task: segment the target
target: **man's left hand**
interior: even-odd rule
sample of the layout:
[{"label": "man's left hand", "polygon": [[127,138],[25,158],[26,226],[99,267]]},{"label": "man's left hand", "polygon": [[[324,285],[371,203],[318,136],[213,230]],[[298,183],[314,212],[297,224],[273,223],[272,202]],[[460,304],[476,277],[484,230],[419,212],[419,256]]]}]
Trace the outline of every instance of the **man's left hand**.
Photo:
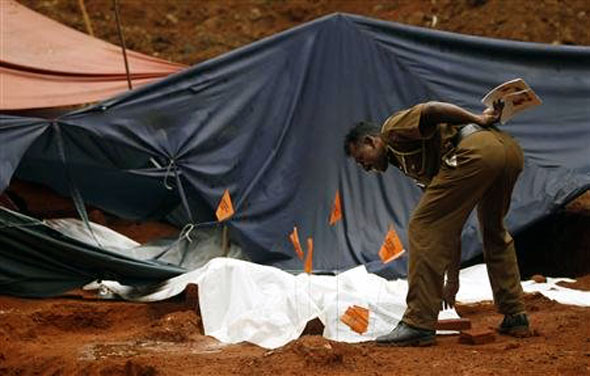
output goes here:
[{"label": "man's left hand", "polygon": [[501,100],[494,102],[494,103],[492,108],[486,108],[479,117],[479,125],[486,128],[491,126],[499,122],[501,117],[502,111],[504,107],[504,102]]}]

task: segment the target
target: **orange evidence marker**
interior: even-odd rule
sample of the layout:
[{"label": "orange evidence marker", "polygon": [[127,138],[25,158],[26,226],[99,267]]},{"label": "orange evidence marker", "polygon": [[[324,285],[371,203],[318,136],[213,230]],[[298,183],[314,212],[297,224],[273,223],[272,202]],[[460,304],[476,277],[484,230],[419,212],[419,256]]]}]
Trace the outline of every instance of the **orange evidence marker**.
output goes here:
[{"label": "orange evidence marker", "polygon": [[385,237],[383,244],[379,252],[379,256],[384,264],[392,261],[401,256],[405,251],[401,242],[392,225],[389,230]]},{"label": "orange evidence marker", "polygon": [[313,240],[311,237],[307,238],[307,253],[304,266],[304,272],[308,274],[312,274],[312,268],[313,248]]},{"label": "orange evidence marker", "polygon": [[365,308],[359,306],[353,305],[348,308],[345,313],[341,316],[340,320],[354,331],[360,334],[362,334],[366,332],[368,328],[369,314],[369,310]]},{"label": "orange evidence marker", "polygon": [[303,260],[304,256],[304,253],[301,246],[298,233],[298,231],[296,225],[293,229],[293,232],[289,234],[289,239],[291,242],[297,255],[300,260]]},{"label": "orange evidence marker", "polygon": [[228,188],[227,190],[226,188],[216,211],[216,215],[219,222],[223,222],[225,220],[229,218],[234,214],[234,210]]},{"label": "orange evidence marker", "polygon": [[340,198],[339,190],[337,190],[332,208],[331,214],[330,215],[329,224],[333,226],[335,223],[342,219],[341,199]]}]

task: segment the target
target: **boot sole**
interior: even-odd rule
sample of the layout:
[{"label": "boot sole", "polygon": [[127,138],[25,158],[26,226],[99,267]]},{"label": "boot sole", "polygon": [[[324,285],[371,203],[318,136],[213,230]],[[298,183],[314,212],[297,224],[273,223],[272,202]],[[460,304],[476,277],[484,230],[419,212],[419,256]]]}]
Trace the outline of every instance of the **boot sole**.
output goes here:
[{"label": "boot sole", "polygon": [[425,347],[433,345],[436,343],[434,336],[433,338],[418,339],[414,339],[406,341],[400,342],[377,342],[377,346],[390,347]]}]

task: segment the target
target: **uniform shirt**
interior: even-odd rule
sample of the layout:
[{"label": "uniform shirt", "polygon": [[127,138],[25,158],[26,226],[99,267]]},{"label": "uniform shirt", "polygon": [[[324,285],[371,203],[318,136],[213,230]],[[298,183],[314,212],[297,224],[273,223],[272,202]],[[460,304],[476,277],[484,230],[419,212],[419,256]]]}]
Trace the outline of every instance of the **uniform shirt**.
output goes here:
[{"label": "uniform shirt", "polygon": [[454,140],[458,129],[445,123],[438,124],[434,127],[429,127],[429,134],[422,134],[419,127],[421,114],[425,104],[419,104],[408,109],[396,112],[385,121],[382,127],[381,132],[387,143],[389,162],[399,168],[403,173],[417,181],[421,185],[427,186],[439,170],[443,159],[448,160],[454,152]]}]

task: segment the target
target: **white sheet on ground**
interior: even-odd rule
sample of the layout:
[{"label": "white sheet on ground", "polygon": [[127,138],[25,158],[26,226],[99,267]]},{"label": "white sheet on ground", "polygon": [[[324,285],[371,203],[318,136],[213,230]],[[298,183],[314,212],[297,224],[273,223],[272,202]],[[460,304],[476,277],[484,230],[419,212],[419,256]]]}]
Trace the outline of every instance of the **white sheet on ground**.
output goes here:
[{"label": "white sheet on ground", "polygon": [[[124,286],[112,281],[102,281],[101,286],[126,299],[145,302],[162,300],[181,293],[188,283],[199,284],[199,301],[205,333],[225,343],[235,343],[247,341],[269,349],[280,347],[300,336],[308,321],[318,317],[325,326],[323,335],[329,339],[346,342],[359,342],[373,340],[378,336],[389,332],[401,318],[406,307],[407,280],[388,281],[367,271],[363,265],[335,276],[319,276],[303,274],[295,276],[276,268],[228,258],[216,258],[201,268],[147,288],[141,289]],[[493,299],[484,264],[461,270],[460,277],[461,288],[457,298],[460,302],[469,303]],[[524,291],[537,291],[563,303],[590,306],[590,292],[577,291],[555,286],[556,282],[564,279],[548,279],[548,283],[531,285],[528,281],[523,283]],[[355,332],[339,320],[350,305],[362,306],[370,310],[368,331],[361,335]],[[457,313],[453,309],[440,312],[439,319],[458,318]]]},{"label": "white sheet on ground", "polygon": [[[571,289],[557,285],[558,282],[574,282],[576,281],[568,278],[554,278],[548,277],[545,283],[537,283],[531,280],[521,282],[524,292],[529,293],[533,293],[538,292],[550,299],[562,304],[586,307],[590,307],[590,291],[584,291]],[[478,264],[460,271],[460,289],[455,300],[462,303],[473,303],[483,301],[493,301],[493,296],[487,273],[487,269],[485,264]]]}]

